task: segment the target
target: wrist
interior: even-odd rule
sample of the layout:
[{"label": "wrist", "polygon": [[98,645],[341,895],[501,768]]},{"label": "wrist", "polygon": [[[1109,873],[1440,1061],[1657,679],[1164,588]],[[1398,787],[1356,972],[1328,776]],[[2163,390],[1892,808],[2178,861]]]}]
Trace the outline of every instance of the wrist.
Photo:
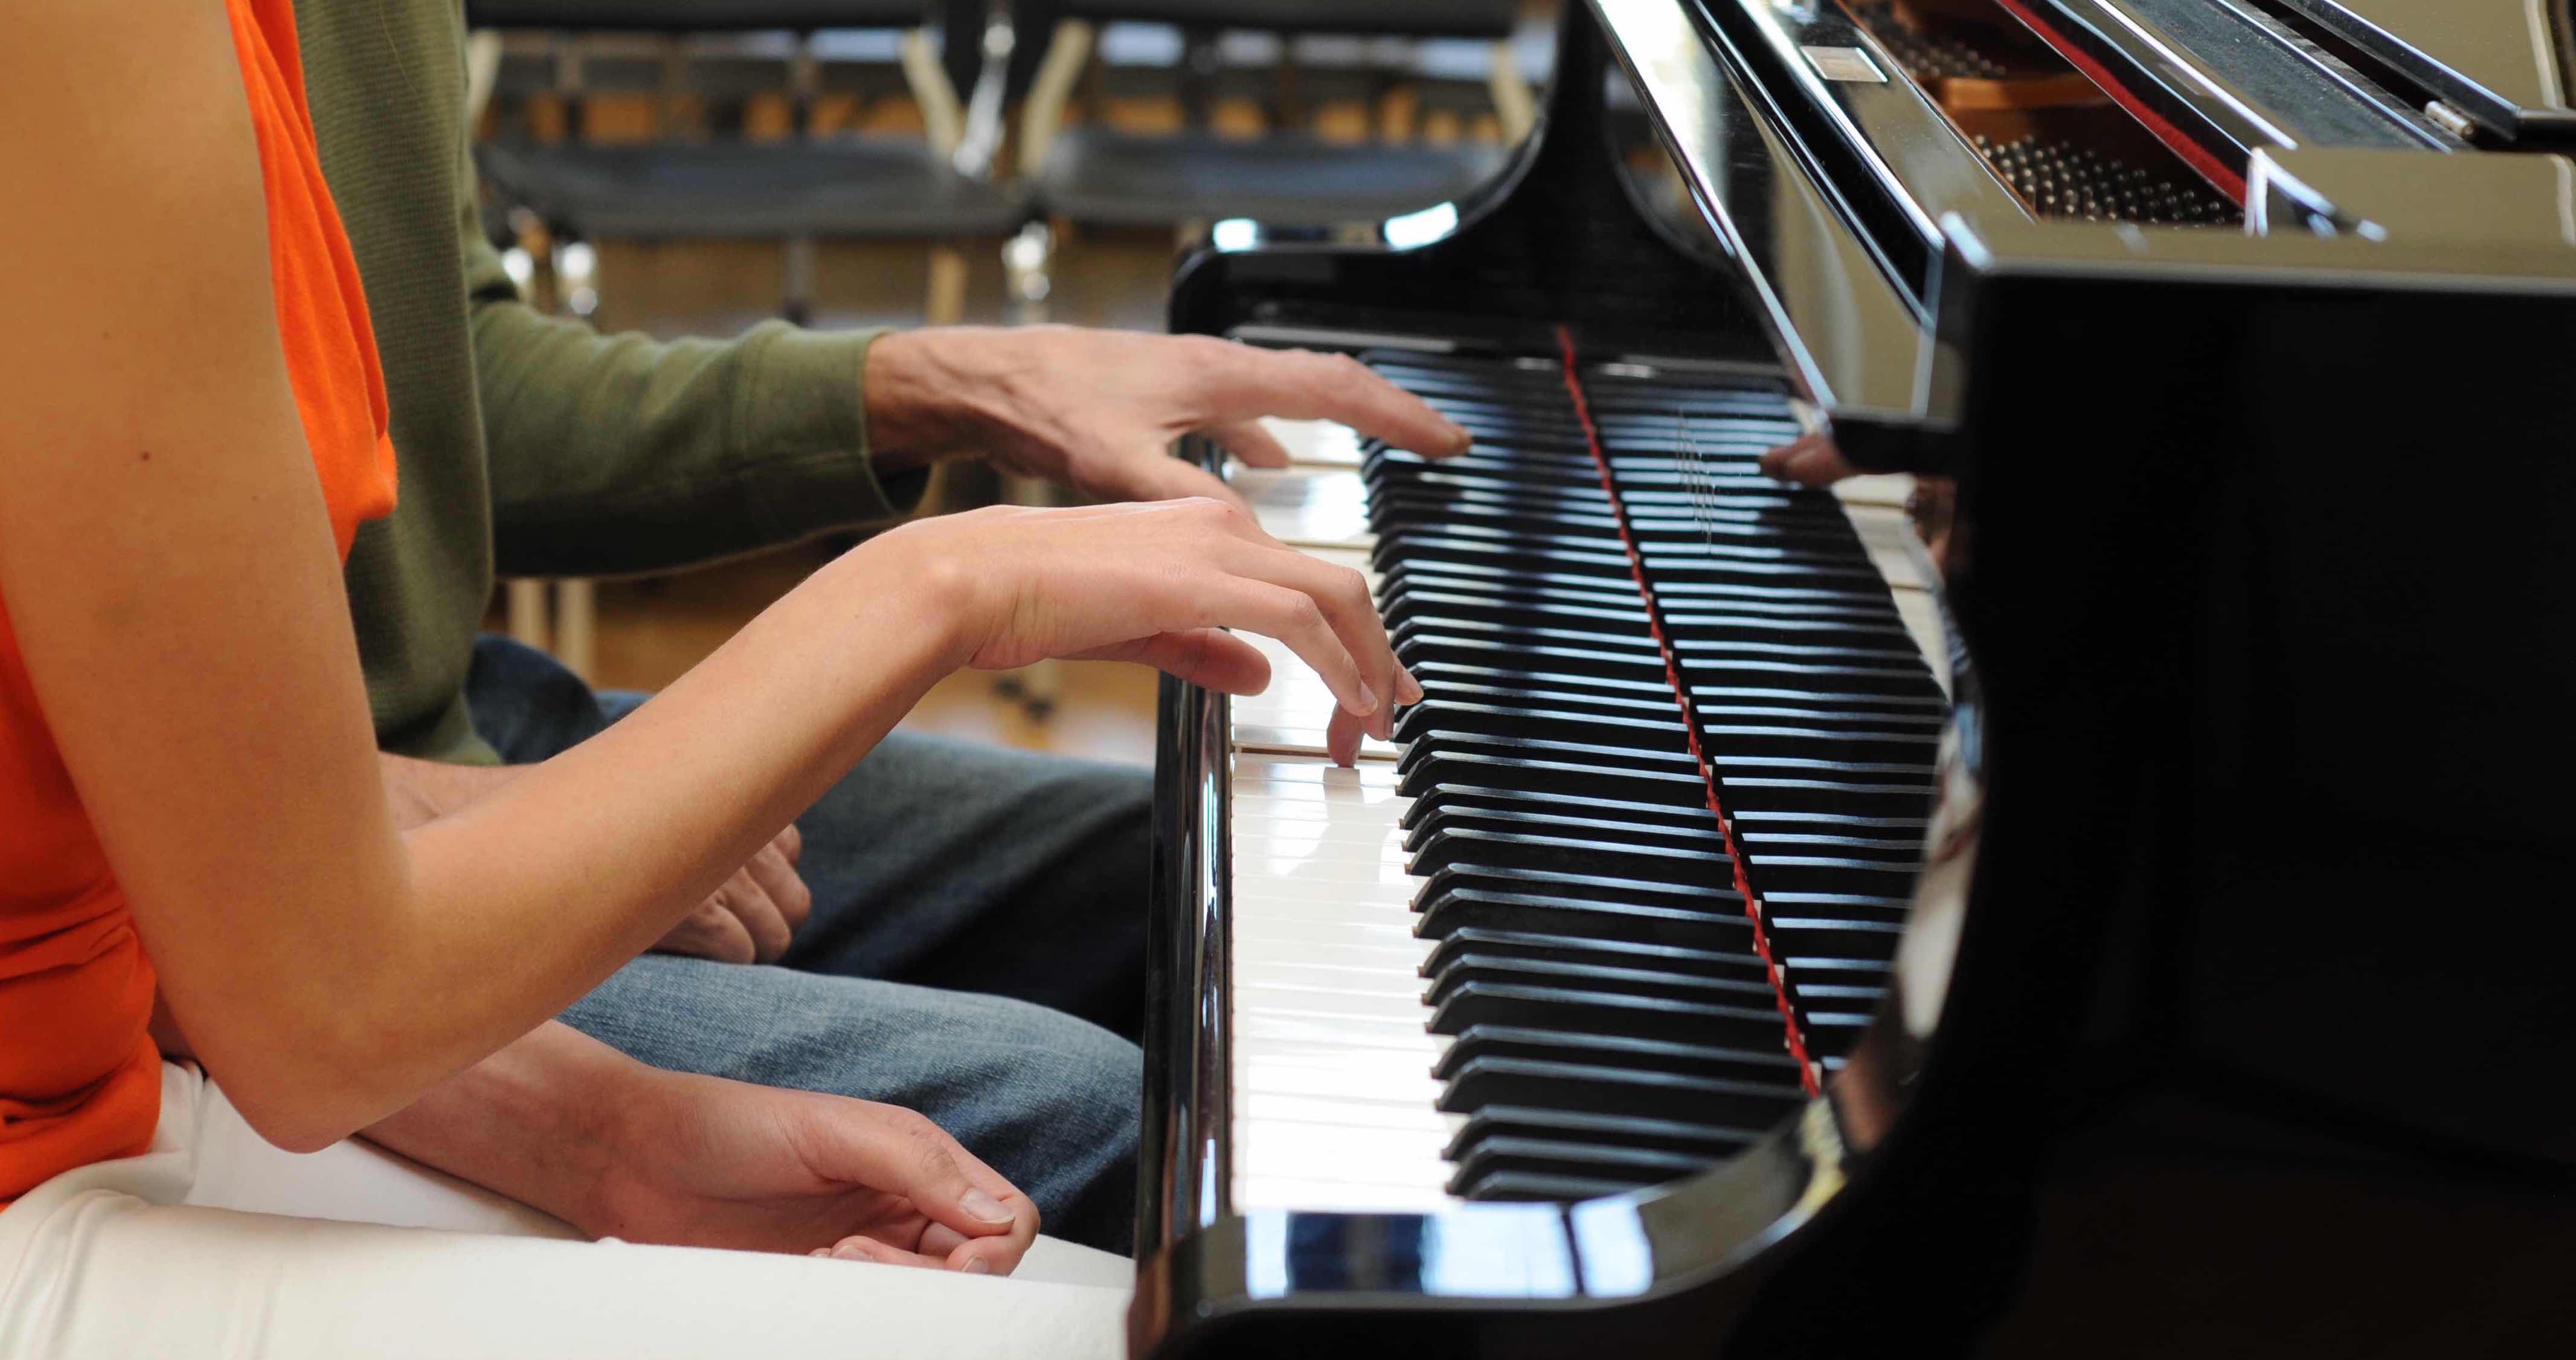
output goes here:
[{"label": "wrist", "polygon": [[988,328],[947,328],[887,333],[866,349],[863,391],[870,457],[881,470],[898,471],[960,454],[978,445],[982,420],[974,399],[978,384],[970,358],[979,338],[1001,334]]},{"label": "wrist", "polygon": [[591,1143],[598,1157],[566,1196],[569,1212],[551,1209],[590,1237],[630,1237],[653,1206],[668,1198],[672,1177],[667,1164],[687,1137],[695,1085],[705,1079],[635,1064],[616,1079],[613,1089],[600,1089],[589,1120]]},{"label": "wrist", "polygon": [[664,1074],[559,1023],[549,1023],[421,1095],[410,1105],[365,1130],[369,1139],[427,1165],[543,1211],[596,1235],[617,1178],[630,1174],[630,1164],[664,1098],[656,1088]]},{"label": "wrist", "polygon": [[908,638],[919,644],[929,672],[921,688],[967,666],[991,636],[993,572],[971,568],[954,542],[966,525],[991,512],[970,511],[907,524],[865,541],[825,568],[851,596],[897,612],[879,636]]}]

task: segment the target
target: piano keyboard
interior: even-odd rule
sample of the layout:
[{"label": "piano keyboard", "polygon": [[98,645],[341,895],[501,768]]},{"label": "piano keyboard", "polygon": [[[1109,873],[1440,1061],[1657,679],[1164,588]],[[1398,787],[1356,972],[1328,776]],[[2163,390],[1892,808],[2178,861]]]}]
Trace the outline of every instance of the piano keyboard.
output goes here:
[{"label": "piano keyboard", "polygon": [[[1370,574],[1401,655],[1427,691],[1388,743],[1368,742],[1357,770],[1334,769],[1323,752],[1330,693],[1284,649],[1265,643],[1276,676],[1270,692],[1231,704],[1232,1207],[1403,1212],[1469,1199],[1571,1199],[1665,1181],[1727,1156],[1792,1112],[1856,1036],[1875,1004],[1915,865],[1944,698],[1926,661],[1945,652],[1896,484],[1858,478],[1845,499],[1773,485],[1752,460],[1796,431],[1783,398],[1748,380],[1625,365],[1581,370],[1579,384],[1600,434],[1596,459],[1560,362],[1379,351],[1371,365],[1472,430],[1476,447],[1443,464],[1362,443],[1336,426],[1274,424],[1296,464],[1234,478],[1274,536]],[[1732,828],[1714,814],[1672,677],[1686,687]],[[1640,596],[1641,575],[1662,615],[1659,641]]]}]

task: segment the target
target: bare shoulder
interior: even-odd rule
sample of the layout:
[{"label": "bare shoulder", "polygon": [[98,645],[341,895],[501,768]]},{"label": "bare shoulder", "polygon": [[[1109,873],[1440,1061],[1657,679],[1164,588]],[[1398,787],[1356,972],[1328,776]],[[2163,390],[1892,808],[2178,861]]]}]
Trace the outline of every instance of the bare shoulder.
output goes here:
[{"label": "bare shoulder", "polygon": [[216,0],[49,0],[0,7],[0,181],[7,206],[0,210],[0,258],[11,263],[11,324],[0,328],[0,373],[9,373],[20,419],[38,419],[48,406],[122,390],[144,396],[169,382],[175,355],[249,342],[274,329],[258,148],[241,68],[224,6]]},{"label": "bare shoulder", "polygon": [[240,63],[220,0],[47,0],[40,4],[0,6],[0,184],[9,185],[8,210],[0,215],[0,240],[22,248],[8,255],[24,269],[58,257],[73,259],[136,246],[156,232],[207,242],[207,234],[238,227],[241,212],[260,212],[257,150]]}]

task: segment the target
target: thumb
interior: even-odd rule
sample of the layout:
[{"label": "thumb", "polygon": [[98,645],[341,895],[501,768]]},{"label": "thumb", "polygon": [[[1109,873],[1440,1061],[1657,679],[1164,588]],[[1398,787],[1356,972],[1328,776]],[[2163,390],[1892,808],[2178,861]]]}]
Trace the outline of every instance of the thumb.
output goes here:
[{"label": "thumb", "polygon": [[1272,675],[1269,662],[1255,645],[1213,627],[1163,633],[1081,653],[1076,659],[1119,660],[1149,665],[1202,688],[1238,695],[1257,694],[1266,688]]},{"label": "thumb", "polygon": [[855,1121],[837,1121],[848,1135],[832,1141],[837,1153],[815,1169],[823,1175],[907,1198],[923,1215],[970,1241],[948,1254],[951,1266],[962,1269],[967,1260],[981,1258],[993,1273],[1008,1274],[1037,1233],[1038,1215],[1035,1206],[1014,1186],[973,1157],[928,1118],[893,1106],[866,1106],[868,1117]]}]

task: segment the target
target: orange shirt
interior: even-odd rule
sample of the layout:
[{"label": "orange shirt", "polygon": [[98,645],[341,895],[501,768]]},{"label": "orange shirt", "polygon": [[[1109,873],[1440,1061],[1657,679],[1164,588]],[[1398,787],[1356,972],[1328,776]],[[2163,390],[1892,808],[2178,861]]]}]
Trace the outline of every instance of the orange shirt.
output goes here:
[{"label": "orange shirt", "polygon": [[[156,982],[123,896],[39,709],[4,605],[0,599],[0,1206],[62,1170],[145,1150],[159,1114],[159,1056],[147,1034]],[[360,522],[392,509],[396,485],[385,392],[355,261],[325,185],[305,98],[291,0],[225,0],[254,124],[265,194],[276,314],[295,401],[344,558]]]}]

